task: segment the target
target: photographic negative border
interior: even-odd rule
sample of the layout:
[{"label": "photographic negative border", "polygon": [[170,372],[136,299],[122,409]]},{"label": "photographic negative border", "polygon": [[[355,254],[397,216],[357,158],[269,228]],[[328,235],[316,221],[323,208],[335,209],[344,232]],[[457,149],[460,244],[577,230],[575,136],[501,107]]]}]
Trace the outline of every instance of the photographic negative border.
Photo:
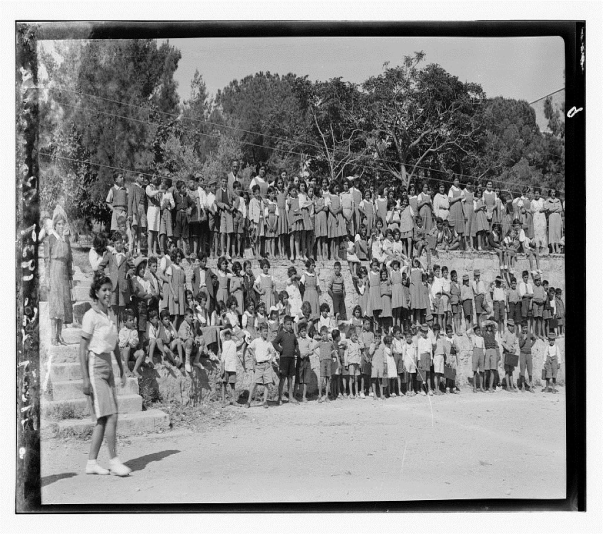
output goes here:
[{"label": "photographic negative border", "polygon": [[[73,512],[77,511],[206,512],[351,511],[347,503],[295,503],[163,505],[42,505],[40,497],[40,435],[39,420],[40,372],[38,362],[38,241],[39,227],[37,141],[37,70],[36,41],[48,39],[83,39],[217,37],[317,37],[321,36],[440,37],[520,37],[559,36],[564,39],[566,76],[566,108],[585,108],[585,65],[582,59],[586,23],[578,21],[551,21],[404,22],[181,22],[177,21],[155,22],[36,22],[18,21],[16,25],[17,133],[16,197],[17,207],[16,271],[17,277],[17,350],[18,418],[16,508],[18,512]],[[566,363],[566,498],[558,500],[466,500],[394,502],[354,502],[354,512],[413,511],[510,511],[585,510],[586,504],[586,291],[585,268],[586,224],[576,216],[566,228],[566,280],[567,308],[572,311],[567,317],[566,347],[570,347],[573,355]],[[566,118],[566,201],[570,214],[582,213],[585,205],[585,111]],[[576,276],[567,277],[569,268]]]}]

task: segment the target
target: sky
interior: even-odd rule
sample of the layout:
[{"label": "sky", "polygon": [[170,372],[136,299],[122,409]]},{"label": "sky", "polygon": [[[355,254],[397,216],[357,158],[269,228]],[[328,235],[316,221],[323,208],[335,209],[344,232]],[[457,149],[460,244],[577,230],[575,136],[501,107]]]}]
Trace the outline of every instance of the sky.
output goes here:
[{"label": "sky", "polygon": [[436,63],[461,80],[479,83],[489,97],[502,96],[531,102],[564,87],[564,43],[560,37],[481,38],[419,37],[317,37],[263,38],[213,38],[169,39],[170,43],[183,53],[175,77],[179,84],[178,91],[182,101],[190,97],[190,83],[197,68],[201,74],[211,95],[232,81],[262,71],[284,75],[291,72],[300,76],[307,75],[312,81],[341,77],[346,81],[361,83],[369,77],[381,73],[385,62],[393,66],[401,63],[404,56],[423,50],[426,54],[424,64]]}]

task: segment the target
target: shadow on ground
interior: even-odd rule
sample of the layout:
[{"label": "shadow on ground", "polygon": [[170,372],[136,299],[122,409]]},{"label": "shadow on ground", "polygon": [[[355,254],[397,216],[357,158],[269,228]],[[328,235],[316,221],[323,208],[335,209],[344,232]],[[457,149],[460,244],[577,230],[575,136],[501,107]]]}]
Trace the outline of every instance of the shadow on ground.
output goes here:
[{"label": "shadow on ground", "polygon": [[71,478],[78,475],[74,472],[69,472],[67,473],[63,473],[54,475],[50,475],[42,478],[40,482],[42,487],[49,485],[62,479]]},{"label": "shadow on ground", "polygon": [[151,454],[150,454],[126,461],[124,464],[128,466],[132,471],[136,471],[144,469],[148,464],[153,462],[160,461],[167,457],[182,452],[179,450],[166,450]]}]

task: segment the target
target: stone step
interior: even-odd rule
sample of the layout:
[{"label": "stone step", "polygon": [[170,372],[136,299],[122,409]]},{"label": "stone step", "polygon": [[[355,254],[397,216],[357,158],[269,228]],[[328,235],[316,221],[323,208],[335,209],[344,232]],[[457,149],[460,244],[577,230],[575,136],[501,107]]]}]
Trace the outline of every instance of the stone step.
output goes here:
[{"label": "stone step", "polygon": [[[79,380],[68,380],[66,381],[58,381],[52,383],[52,400],[56,401],[82,398],[83,394],[82,390],[83,386],[83,381]],[[139,394],[138,379],[129,377],[124,388],[119,385],[119,380],[116,376],[116,390],[118,395],[122,395]]]},{"label": "stone step", "polygon": [[[170,425],[169,416],[165,413],[156,409],[153,409],[139,412],[120,414],[117,426],[117,435],[124,437],[139,434],[165,431],[169,430]],[[69,419],[50,424],[49,429],[52,435],[56,437],[89,437],[95,424],[89,419]]]},{"label": "stone step", "polygon": [[[89,403],[87,398],[83,397],[81,398],[51,401],[42,401],[41,405],[42,417],[53,420],[80,419],[90,417]],[[119,414],[133,413],[142,411],[142,396],[135,394],[119,396],[117,397]]]},{"label": "stone step", "polygon": [[73,312],[74,320],[76,323],[81,325],[84,314],[91,308],[91,303],[87,297],[84,301],[73,303]]},{"label": "stone step", "polygon": [[91,279],[87,277],[83,278],[76,278],[74,277],[72,283],[73,281],[73,287],[75,288],[79,288],[84,287],[90,289],[92,280]]},{"label": "stone step", "polygon": [[90,286],[85,286],[77,285],[72,289],[74,301],[90,301]]},{"label": "stone step", "polygon": [[[50,379],[52,383],[78,380],[82,380],[81,366],[79,362],[60,363],[52,365],[50,371]],[[119,368],[115,360],[112,360],[112,367],[115,377],[119,377]]]},{"label": "stone step", "polygon": [[52,365],[63,363],[72,363],[79,362],[79,344],[71,344],[67,345],[55,345],[57,346],[50,345],[47,350],[48,357],[52,359]]},{"label": "stone step", "polygon": [[81,328],[72,326],[70,327],[62,327],[62,336],[64,341],[69,345],[79,345],[81,338]]}]

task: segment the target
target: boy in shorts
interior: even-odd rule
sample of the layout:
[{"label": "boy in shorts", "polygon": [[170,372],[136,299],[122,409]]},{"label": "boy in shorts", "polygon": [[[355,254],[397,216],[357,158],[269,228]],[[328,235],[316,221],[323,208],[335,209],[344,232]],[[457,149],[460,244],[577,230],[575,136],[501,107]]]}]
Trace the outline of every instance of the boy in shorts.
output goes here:
[{"label": "boy in shorts", "polygon": [[283,327],[278,333],[276,337],[273,341],[273,345],[276,351],[280,354],[279,363],[279,373],[278,404],[282,406],[282,394],[285,381],[288,381],[288,389],[289,403],[298,404],[293,394],[295,378],[295,357],[299,355],[299,346],[297,338],[293,331],[293,318],[290,316],[285,316]]},{"label": "boy in shorts", "polygon": [[246,404],[246,408],[250,408],[251,403],[256,387],[261,384],[264,388],[264,393],[263,404],[264,408],[268,408],[268,386],[273,383],[272,363],[276,361],[277,354],[272,343],[268,339],[268,327],[267,323],[262,323],[259,327],[260,333],[260,337],[252,340],[247,349],[251,357],[253,368],[253,380],[249,392],[248,400]]},{"label": "boy in shorts", "polygon": [[[557,393],[556,385],[556,381],[559,364],[559,349],[556,344],[556,335],[551,331],[548,336],[548,343],[545,354],[545,364],[544,366],[546,385],[542,390],[542,392],[548,392]],[[550,388],[550,380],[552,380],[552,388]]]},{"label": "boy in shorts", "polygon": [[505,291],[502,285],[502,277],[497,275],[493,286],[491,286],[490,291],[493,303],[493,319],[498,325],[499,331],[502,331],[505,319],[506,297]]},{"label": "boy in shorts", "polygon": [[[385,336],[383,344],[381,342],[381,331],[375,331],[375,344],[377,347],[371,359],[371,386],[372,396],[375,401],[376,397],[376,386],[379,385],[379,399],[384,401],[383,390],[383,382],[387,380],[385,346],[391,347],[391,336]],[[389,341],[389,345],[386,345],[386,341]]]},{"label": "boy in shorts", "polygon": [[472,343],[473,350],[472,351],[473,390],[475,394],[477,391],[484,392],[482,385],[483,380],[482,379],[484,368],[484,364],[485,346],[484,339],[481,334],[481,327],[477,325],[473,328],[467,329],[467,334]]},{"label": "boy in shorts", "polygon": [[236,343],[232,338],[232,333],[229,327],[227,328],[220,333],[222,344],[221,362],[222,392],[222,402],[225,407],[226,402],[225,401],[227,384],[230,386],[231,394],[230,404],[234,406],[235,404],[235,393],[237,362],[237,348]]},{"label": "boy in shorts", "polygon": [[[508,313],[508,317],[512,318],[516,324],[521,324],[526,321],[522,321],[521,308],[521,299],[517,285],[517,279],[513,276],[510,281],[510,288],[506,292],[507,307]],[[526,324],[527,327],[527,321]]]},{"label": "boy in shorts", "polygon": [[494,384],[495,372],[497,371],[498,363],[498,344],[496,340],[496,336],[494,330],[494,323],[489,321],[485,325],[485,332],[483,336],[485,349],[484,366],[484,370],[489,372],[489,392],[494,393],[496,389],[496,385]]},{"label": "boy in shorts", "polygon": [[119,346],[123,361],[127,370],[130,357],[130,352],[132,352],[136,362],[133,370],[133,374],[138,377],[142,377],[138,370],[145,357],[144,350],[140,349],[139,336],[136,327],[136,318],[133,310],[126,308],[123,314],[123,326],[119,332]]},{"label": "boy in shorts", "polygon": [[532,312],[534,323],[534,334],[539,338],[545,340],[545,334],[543,320],[543,316],[546,294],[546,290],[541,281],[540,275],[536,275],[534,278],[534,282],[532,304]]},{"label": "boy in shorts", "polygon": [[511,360],[513,360],[515,356],[519,356],[519,345],[517,336],[515,332],[516,325],[513,319],[507,319],[507,328],[501,335],[501,343],[503,351],[503,361],[506,378],[506,387],[507,391],[519,392],[513,381],[513,376],[515,365]]},{"label": "boy in shorts", "polygon": [[[316,346],[315,351],[318,355],[320,364],[319,395],[319,402],[330,401],[329,396],[331,376],[332,363],[338,355],[338,347],[333,341],[329,339],[329,329],[324,325],[320,330],[320,335],[321,337]],[[325,396],[323,397],[322,393],[323,379],[325,382]]]},{"label": "boy in shorts", "polygon": [[[537,338],[533,334],[528,332],[527,322],[521,323],[521,332],[519,337],[520,359],[520,374],[519,379],[521,383],[521,392],[527,390],[534,394],[532,376],[533,365],[532,360],[532,348]],[[530,379],[526,387],[526,378]]]},{"label": "boy in shorts", "polygon": [[[446,336],[444,340],[446,344],[448,352],[446,359],[445,365],[451,369],[456,371],[458,367],[458,356],[459,348],[457,342],[453,336],[453,329],[451,325],[446,325]],[[446,379],[446,393],[457,394],[461,392],[456,383],[456,379]]]},{"label": "boy in shorts", "polygon": [[297,329],[298,333],[299,357],[297,363],[296,373],[297,375],[297,385],[303,386],[302,401],[303,403],[307,403],[307,388],[311,379],[312,371],[310,358],[316,347],[316,342],[307,335],[307,322],[299,322]]},{"label": "boy in shorts", "polygon": [[371,366],[371,360],[372,354],[376,348],[375,343],[375,338],[371,328],[371,318],[365,317],[363,321],[363,329],[359,337],[359,341],[361,345],[361,362],[360,366],[361,380],[360,398],[364,399],[367,392],[367,387],[368,385],[370,390]]},{"label": "boy in shorts", "polygon": [[[428,328],[427,324],[422,324],[420,328],[420,334],[417,340],[418,360],[418,377],[423,383],[429,395],[432,397],[433,393],[430,382],[430,369],[433,362],[433,352],[434,346],[431,340],[428,336]],[[421,393],[424,397],[427,393],[421,388]]]},{"label": "boy in shorts", "polygon": [[194,321],[194,315],[192,309],[186,307],[184,319],[179,327],[178,334],[180,341],[184,349],[185,368],[186,372],[191,373],[192,369],[191,364],[203,371],[203,368],[199,362],[200,354],[204,347],[205,346],[203,336],[195,336]]},{"label": "boy in shorts", "polygon": [[527,322],[528,326],[528,331],[535,333],[532,327],[532,310],[533,288],[532,284],[529,281],[529,273],[525,269],[522,273],[522,281],[518,284],[519,295],[521,299],[521,314],[522,322]]},{"label": "boy in shorts", "polygon": [[469,282],[469,274],[463,274],[462,281],[460,299],[462,307],[462,313],[465,319],[466,332],[470,329],[472,325],[473,311],[473,299],[474,297],[472,288]]},{"label": "boy in shorts", "polygon": [[443,381],[445,388],[444,368],[446,360],[449,358],[449,344],[446,340],[446,336],[442,334],[440,325],[436,324],[433,328],[436,340],[433,359],[433,365],[435,377],[434,384],[435,382],[435,395],[442,395],[441,387]]}]

